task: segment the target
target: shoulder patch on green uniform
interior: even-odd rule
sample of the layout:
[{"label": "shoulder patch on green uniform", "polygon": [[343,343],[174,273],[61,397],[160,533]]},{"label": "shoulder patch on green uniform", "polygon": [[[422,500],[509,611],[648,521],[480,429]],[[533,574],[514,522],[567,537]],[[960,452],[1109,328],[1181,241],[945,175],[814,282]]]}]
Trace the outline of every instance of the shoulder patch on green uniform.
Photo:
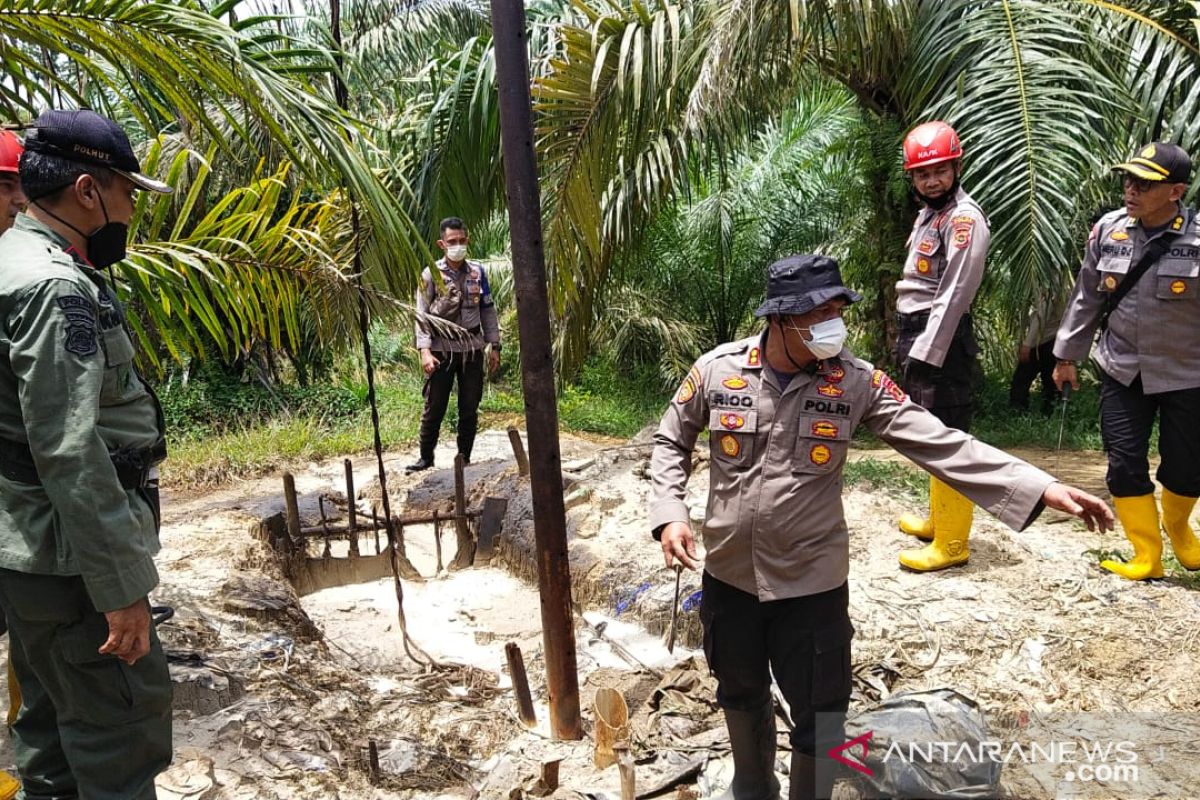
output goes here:
[{"label": "shoulder patch on green uniform", "polygon": [[56,303],[68,320],[64,348],[69,352],[82,357],[92,356],[98,351],[95,310],[90,300],[80,295],[67,295],[56,298]]}]

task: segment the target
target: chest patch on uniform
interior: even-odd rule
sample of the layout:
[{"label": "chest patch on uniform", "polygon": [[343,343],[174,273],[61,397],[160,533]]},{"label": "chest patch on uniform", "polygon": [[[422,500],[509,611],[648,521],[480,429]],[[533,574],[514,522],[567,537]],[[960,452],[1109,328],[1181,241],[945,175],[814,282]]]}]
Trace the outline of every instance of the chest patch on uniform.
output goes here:
[{"label": "chest patch on uniform", "polygon": [[92,303],[85,297],[77,295],[68,295],[56,299],[57,304],[67,319],[64,346],[67,352],[83,357],[95,355],[98,350],[96,326],[96,320]]},{"label": "chest patch on uniform", "polygon": [[923,274],[929,274],[931,267],[930,261],[927,258],[921,257],[917,259],[916,266],[918,273]]},{"label": "chest patch on uniform", "polygon": [[803,409],[805,412],[814,411],[820,413],[840,416],[849,417],[851,412],[851,404],[844,402],[832,402],[827,400],[810,398],[804,400]]},{"label": "chest patch on uniform", "polygon": [[830,439],[836,439],[840,429],[834,422],[827,420],[819,420],[812,423],[810,433],[816,437]]},{"label": "chest patch on uniform", "polygon": [[744,389],[748,386],[748,382],[742,378],[737,376],[733,376],[723,380],[721,385],[728,389],[735,390],[735,391]]},{"label": "chest patch on uniform", "polygon": [[726,434],[721,437],[719,443],[720,449],[723,454],[732,458],[737,457],[740,453],[741,445],[737,437],[730,434]]},{"label": "chest patch on uniform", "polygon": [[720,413],[719,420],[720,425],[727,430],[738,430],[744,427],[746,423],[746,419],[743,415],[731,412]]},{"label": "chest patch on uniform", "polygon": [[902,403],[907,399],[905,393],[893,379],[882,370],[875,370],[873,374],[871,383],[874,388],[881,388],[891,396],[897,403]]},{"label": "chest patch on uniform", "polygon": [[694,396],[701,383],[700,375],[697,369],[693,367],[679,388],[676,398],[676,403],[680,404],[684,404],[690,401]]},{"label": "chest patch on uniform", "polygon": [[844,389],[838,386],[831,384],[817,386],[816,391],[823,396],[834,398],[842,397],[844,394]]},{"label": "chest patch on uniform", "polygon": [[1170,249],[1168,254],[1171,258],[1182,259],[1195,259],[1200,258],[1200,248],[1193,246],[1185,246],[1181,247],[1174,247]]},{"label": "chest patch on uniform", "polygon": [[1103,282],[1103,286],[1105,289],[1110,291],[1115,289],[1118,283],[1116,278],[1110,275],[1104,278]]},{"label": "chest patch on uniform", "polygon": [[1186,283],[1181,280],[1175,280],[1170,285],[1170,291],[1174,294],[1179,295],[1186,292]]},{"label": "chest patch on uniform", "polygon": [[1106,256],[1111,256],[1121,258],[1131,258],[1133,254],[1133,245],[1121,245],[1103,244],[1101,247],[1101,253]]},{"label": "chest patch on uniform", "polygon": [[809,454],[810,461],[814,464],[819,465],[823,465],[829,462],[832,457],[832,453],[829,447],[823,444],[816,444],[811,447]]},{"label": "chest patch on uniform", "polygon": [[1129,234],[1123,231],[1115,231],[1110,234],[1110,238],[1114,241],[1124,241],[1129,239]]},{"label": "chest patch on uniform", "polygon": [[936,249],[936,240],[929,238],[925,238],[917,246],[918,252],[924,255],[931,255]]},{"label": "chest patch on uniform", "polygon": [[824,373],[825,380],[830,383],[840,383],[844,378],[846,373],[843,367],[839,366],[833,366]]}]

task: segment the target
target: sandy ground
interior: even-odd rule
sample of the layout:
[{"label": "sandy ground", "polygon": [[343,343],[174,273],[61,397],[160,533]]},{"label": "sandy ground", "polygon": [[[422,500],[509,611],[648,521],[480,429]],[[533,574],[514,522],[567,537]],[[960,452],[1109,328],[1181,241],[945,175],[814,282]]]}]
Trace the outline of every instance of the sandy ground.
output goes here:
[{"label": "sandy ground", "polygon": [[[687,773],[682,797],[708,797],[728,781],[721,726],[695,645],[699,629],[694,601],[683,605],[680,646],[669,656],[661,639],[672,598],[672,578],[645,530],[644,452],[617,442],[564,437],[562,449],[580,492],[573,503],[572,570],[588,594],[575,634],[585,741],[564,743],[549,738],[537,588],[497,566],[437,574],[431,529],[407,531],[407,554],[426,579],[402,585],[410,656],[400,635],[395,585],[389,580],[330,588],[288,603],[282,610],[250,616],[226,608],[231,578],[282,578],[267,549],[248,533],[258,521],[283,508],[279,476],[243,482],[201,496],[167,496],[160,567],[163,583],[153,602],[174,605],[178,616],[160,630],[189,706],[176,711],[176,766],[160,780],[160,795],[169,798],[406,798],[538,796],[542,762],[560,760],[558,797],[620,797],[618,770],[592,765],[593,698],[598,688],[617,688],[628,703],[640,787]],[[975,700],[990,719],[1047,719],[1067,713],[1139,712],[1153,721],[1145,746],[1194,742],[1200,687],[1193,674],[1200,659],[1200,597],[1177,567],[1162,581],[1133,584],[1099,570],[1097,551],[1129,551],[1120,534],[1093,535],[1073,521],[1046,515],[1023,533],[1014,533],[978,512],[968,566],[932,576],[901,572],[895,553],[914,542],[894,529],[894,519],[912,504],[885,491],[850,488],[844,502],[851,532],[851,614],[857,630],[854,659],[857,682],[852,714],[902,691],[950,686]],[[1107,797],[1174,796],[1171,768],[1161,766],[1162,782],[1132,788],[1119,782],[1064,785],[1062,776],[1006,769],[1003,783],[1013,797]],[[521,645],[538,711],[539,727],[527,731],[517,718],[503,651],[507,641]],[[297,486],[308,514],[320,493],[337,494],[343,469],[338,461],[296,469]],[[1065,454],[1062,472],[1087,489],[1103,486],[1101,454]],[[427,476],[403,477],[398,471],[412,454],[387,456],[396,504]],[[481,434],[475,461],[511,458],[502,432]],[[701,516],[707,473],[702,463],[692,481],[691,504]],[[360,486],[374,470],[372,459],[355,461]],[[1053,453],[1031,450],[1021,455],[1052,468]],[[379,777],[369,779],[369,742],[378,751]],[[685,575],[683,599],[693,601],[698,579]],[[1182,771],[1192,760],[1170,751]],[[453,550],[453,533],[445,533],[445,553]],[[449,465],[452,451],[444,450],[438,464]],[[853,456],[882,458],[884,450]]]}]

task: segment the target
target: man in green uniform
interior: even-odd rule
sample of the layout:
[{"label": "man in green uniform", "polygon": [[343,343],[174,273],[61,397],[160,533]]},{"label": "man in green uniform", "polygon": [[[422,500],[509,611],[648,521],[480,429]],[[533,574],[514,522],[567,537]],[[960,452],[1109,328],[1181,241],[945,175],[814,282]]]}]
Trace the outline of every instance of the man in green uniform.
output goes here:
[{"label": "man in green uniform", "polygon": [[0,553],[0,605],[8,621],[13,665],[24,698],[13,729],[18,766],[26,798],[154,799],[154,777],[169,764],[171,753],[171,688],[164,654],[152,626],[147,595],[159,581],[152,557],[159,550],[157,464],[166,455],[161,411],[154,396],[133,367],[134,348],[124,324],[123,311],[100,269],[123,259],[136,188],[169,193],[170,188],[141,174],[127,136],[115,123],[90,111],[46,111],[26,135],[19,173],[30,207],[0,239]]}]

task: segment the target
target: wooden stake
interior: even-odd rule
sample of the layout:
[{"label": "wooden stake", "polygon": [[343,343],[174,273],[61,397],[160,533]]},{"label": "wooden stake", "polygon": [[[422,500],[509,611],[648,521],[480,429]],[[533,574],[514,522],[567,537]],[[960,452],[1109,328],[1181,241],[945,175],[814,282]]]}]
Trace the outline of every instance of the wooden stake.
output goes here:
[{"label": "wooden stake", "polygon": [[507,431],[513,451],[518,467],[519,476],[527,476],[529,473],[529,462],[519,430],[515,427],[509,427]]},{"label": "wooden stake", "polygon": [[454,468],[455,490],[455,525],[457,540],[457,550],[451,569],[463,569],[472,566],[475,546],[468,523],[466,512],[465,467],[463,454],[459,454],[455,457]]},{"label": "wooden stake", "polygon": [[537,720],[531,697],[523,656],[518,644],[510,641],[505,647],[509,670],[517,700],[519,718],[528,729],[537,726]]},{"label": "wooden stake", "polygon": [[360,551],[357,527],[357,519],[356,498],[352,463],[350,459],[345,459],[344,463],[346,487],[346,494],[348,507],[347,512],[347,521],[348,529],[352,534],[349,539],[349,553],[351,557],[360,557]]}]

